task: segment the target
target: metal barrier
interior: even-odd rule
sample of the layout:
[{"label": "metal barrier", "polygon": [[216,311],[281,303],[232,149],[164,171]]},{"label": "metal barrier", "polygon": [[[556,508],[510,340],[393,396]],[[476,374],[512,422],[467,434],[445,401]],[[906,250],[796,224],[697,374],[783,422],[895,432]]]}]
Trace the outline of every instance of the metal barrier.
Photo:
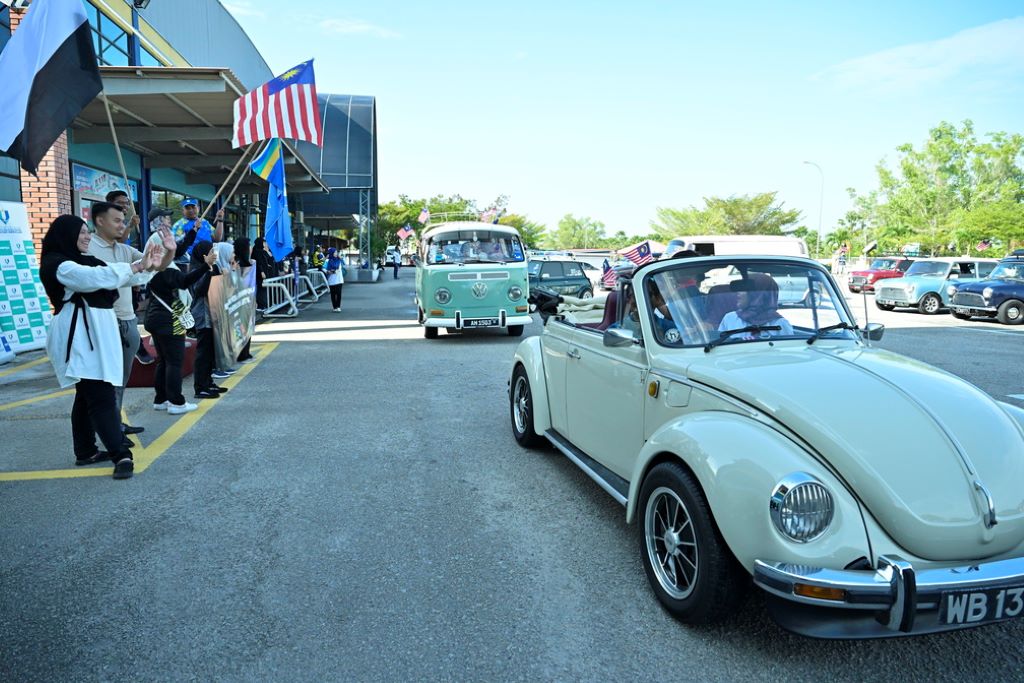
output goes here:
[{"label": "metal barrier", "polygon": [[[307,294],[304,297],[311,297],[311,301],[314,302],[329,292],[329,286],[327,282],[326,276],[323,271],[316,269],[310,269],[303,278],[308,288]],[[306,301],[306,298],[300,298],[300,301]]]},{"label": "metal barrier", "polygon": [[294,277],[290,275],[284,275],[264,280],[263,285],[267,300],[267,305],[262,314],[265,317],[294,317],[298,315],[299,310],[292,292],[294,288]]}]

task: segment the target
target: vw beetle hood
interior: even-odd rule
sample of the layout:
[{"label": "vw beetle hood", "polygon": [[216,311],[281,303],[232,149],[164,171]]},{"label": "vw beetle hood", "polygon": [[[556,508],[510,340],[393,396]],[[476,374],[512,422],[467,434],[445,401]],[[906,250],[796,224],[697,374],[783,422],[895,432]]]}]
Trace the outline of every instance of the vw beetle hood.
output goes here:
[{"label": "vw beetle hood", "polygon": [[[755,343],[718,348],[686,367],[689,378],[731,395],[771,415],[804,439],[834,467],[891,537],[913,555],[936,561],[978,559],[1009,551],[1024,540],[1024,428],[985,393],[957,377],[897,354],[855,346],[836,347]],[[990,528],[985,522],[989,511],[985,490],[991,495],[998,523]]]}]

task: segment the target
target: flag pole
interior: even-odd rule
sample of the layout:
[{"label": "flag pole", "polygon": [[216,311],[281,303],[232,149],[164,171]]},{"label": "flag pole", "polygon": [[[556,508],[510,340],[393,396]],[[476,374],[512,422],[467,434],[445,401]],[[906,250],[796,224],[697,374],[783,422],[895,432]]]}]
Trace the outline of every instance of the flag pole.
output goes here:
[{"label": "flag pole", "polygon": [[[119,144],[118,138],[112,116],[110,105],[104,90],[99,94],[104,103],[106,113],[112,136],[112,140],[114,145],[121,172],[125,185],[125,191],[129,196],[129,222],[136,214],[134,204],[131,200],[130,193],[130,185],[127,177],[126,168],[121,150]],[[140,222],[140,238],[142,231],[141,220]]]},{"label": "flag pole", "polygon": [[252,150],[257,149],[257,145],[250,145],[239,158],[225,180],[219,188],[217,192],[204,209],[201,214],[197,219],[196,224],[201,225],[209,210],[221,195],[224,189],[233,177],[235,173],[241,165],[244,160],[249,157]]},{"label": "flag pole", "polygon": [[[235,192],[240,185],[242,181],[247,175],[249,171],[243,171],[238,177],[234,185],[228,194],[224,204],[230,204],[231,201]],[[267,139],[264,143],[258,153],[253,156],[259,157],[266,149],[269,145],[271,140]]]}]

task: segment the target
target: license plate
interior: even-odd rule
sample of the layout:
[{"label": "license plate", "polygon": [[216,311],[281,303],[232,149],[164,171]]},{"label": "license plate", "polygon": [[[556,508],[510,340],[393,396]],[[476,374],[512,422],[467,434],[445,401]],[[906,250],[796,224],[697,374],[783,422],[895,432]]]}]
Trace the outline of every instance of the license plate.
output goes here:
[{"label": "license plate", "polygon": [[952,307],[952,310],[957,313],[964,314],[969,314],[971,311],[971,309],[963,307]]},{"label": "license plate", "polygon": [[1021,616],[1024,611],[1024,586],[1015,588],[994,589],[975,591],[947,592],[942,594],[939,613],[939,623],[944,624],[974,624],[1007,619]]},{"label": "license plate", "polygon": [[499,322],[498,318],[484,318],[482,319],[468,319],[463,321],[463,327],[491,327],[498,326]]}]

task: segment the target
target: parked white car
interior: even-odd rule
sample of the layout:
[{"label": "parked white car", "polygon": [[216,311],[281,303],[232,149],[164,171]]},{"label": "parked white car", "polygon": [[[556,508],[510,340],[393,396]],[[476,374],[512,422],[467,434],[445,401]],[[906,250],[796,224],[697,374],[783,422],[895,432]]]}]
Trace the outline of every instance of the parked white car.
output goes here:
[{"label": "parked white car", "polygon": [[[643,267],[610,296],[604,321],[586,323],[555,315],[547,320],[543,334],[523,341],[516,351],[509,388],[512,435],[526,448],[549,441],[626,508],[626,520],[637,524],[645,570],[657,598],[677,619],[698,625],[732,614],[751,582],[768,593],[769,612],[781,626],[804,635],[833,638],[868,638],[953,630],[1021,616],[1024,606],[1024,410],[996,400],[961,379],[920,362],[869,346],[868,339],[881,339],[882,325],[858,329],[840,288],[821,265],[806,258],[717,256],[660,261]],[[780,290],[805,294],[780,298]]]}]

